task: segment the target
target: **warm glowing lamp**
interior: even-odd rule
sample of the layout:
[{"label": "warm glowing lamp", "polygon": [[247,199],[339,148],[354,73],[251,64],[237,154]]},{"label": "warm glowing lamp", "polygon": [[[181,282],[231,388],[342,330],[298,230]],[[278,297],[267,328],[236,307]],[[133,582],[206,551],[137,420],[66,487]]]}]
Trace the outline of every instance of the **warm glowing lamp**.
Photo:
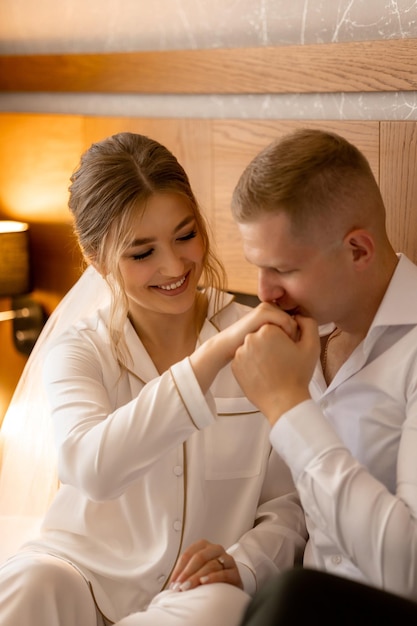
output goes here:
[{"label": "warm glowing lamp", "polygon": [[21,222],[14,221],[0,220],[0,297],[27,294],[30,290],[30,279],[28,231],[28,224]]},{"label": "warm glowing lamp", "polygon": [[13,320],[13,334],[15,347],[24,354],[29,354],[33,347],[41,331],[45,321],[45,315],[42,307],[27,295],[31,290],[30,253],[29,244],[29,227],[27,223],[7,220],[0,220],[0,297],[12,297],[12,310],[0,312],[0,321]]}]

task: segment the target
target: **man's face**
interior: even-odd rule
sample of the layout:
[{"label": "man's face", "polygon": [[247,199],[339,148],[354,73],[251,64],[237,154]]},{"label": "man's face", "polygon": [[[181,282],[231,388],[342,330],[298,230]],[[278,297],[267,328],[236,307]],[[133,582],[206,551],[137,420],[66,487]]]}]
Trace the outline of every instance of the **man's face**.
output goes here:
[{"label": "man's face", "polygon": [[323,238],[305,235],[297,238],[291,231],[289,219],[285,213],[281,212],[271,215],[262,215],[256,221],[238,224],[243,242],[244,253],[249,262],[258,267],[258,297],[263,301],[276,303],[280,308],[289,312],[314,317],[319,324],[335,321],[342,316],[349,296],[349,274],[348,257],[342,241],[331,241],[323,245]]}]

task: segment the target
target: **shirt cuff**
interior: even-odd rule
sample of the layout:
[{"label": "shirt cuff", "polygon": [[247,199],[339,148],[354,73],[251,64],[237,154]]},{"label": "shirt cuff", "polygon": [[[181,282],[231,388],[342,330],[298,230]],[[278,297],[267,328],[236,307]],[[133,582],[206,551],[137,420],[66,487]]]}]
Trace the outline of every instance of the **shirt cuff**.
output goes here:
[{"label": "shirt cuff", "polygon": [[242,581],[244,591],[249,595],[253,596],[257,590],[257,583],[255,575],[250,568],[243,564],[238,562],[235,563],[237,567]]},{"label": "shirt cuff", "polygon": [[295,483],[308,464],[315,458],[330,450],[343,445],[331,425],[326,419],[321,410],[313,400],[309,399],[297,405],[282,415],[272,428],[270,434],[270,440],[273,447],[290,468]]}]

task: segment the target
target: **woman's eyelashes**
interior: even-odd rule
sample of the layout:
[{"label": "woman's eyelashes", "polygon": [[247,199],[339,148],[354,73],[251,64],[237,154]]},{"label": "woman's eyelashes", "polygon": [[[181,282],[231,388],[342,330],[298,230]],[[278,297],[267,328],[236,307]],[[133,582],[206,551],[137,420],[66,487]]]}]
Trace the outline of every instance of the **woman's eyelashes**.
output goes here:
[{"label": "woman's eyelashes", "polygon": [[145,259],[151,255],[154,249],[152,248],[145,252],[132,254],[132,259],[140,261]]},{"label": "woman's eyelashes", "polygon": [[[150,248],[145,251],[131,254],[131,258],[134,260],[140,261],[145,259],[151,256],[155,249],[154,247]],[[189,241],[197,236],[197,230],[193,228],[193,230],[177,238],[177,241],[182,242]]]},{"label": "woman's eyelashes", "polygon": [[179,241],[186,241],[195,238],[197,234],[197,230],[195,229],[185,235],[178,238]]}]

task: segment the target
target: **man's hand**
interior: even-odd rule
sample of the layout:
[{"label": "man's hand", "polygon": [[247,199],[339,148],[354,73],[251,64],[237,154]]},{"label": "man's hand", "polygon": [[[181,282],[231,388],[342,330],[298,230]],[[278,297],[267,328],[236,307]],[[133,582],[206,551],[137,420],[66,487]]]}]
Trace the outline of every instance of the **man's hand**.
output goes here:
[{"label": "man's hand", "polygon": [[211,543],[205,540],[200,540],[192,545],[181,555],[176,564],[171,577],[169,588],[178,591],[185,591],[203,584],[215,583],[222,582],[231,584],[243,589],[241,578],[235,562],[234,558],[225,552],[224,548],[220,545]]},{"label": "man's hand", "polygon": [[247,334],[255,332],[266,324],[273,324],[280,327],[290,338],[297,340],[298,328],[296,321],[292,317],[275,305],[270,303],[261,303],[236,322],[210,338],[201,345],[189,358],[195,374],[203,393],[207,392],[219,371],[233,359],[236,351],[243,343]]},{"label": "man's hand", "polygon": [[254,403],[273,425],[285,411],[310,398],[308,387],[316,364],[320,354],[320,342],[316,322],[310,318],[296,316],[299,330],[298,339],[294,340],[278,326],[271,324],[264,325],[256,332],[247,335],[243,344],[236,352],[232,365],[233,373],[250,401]]}]

